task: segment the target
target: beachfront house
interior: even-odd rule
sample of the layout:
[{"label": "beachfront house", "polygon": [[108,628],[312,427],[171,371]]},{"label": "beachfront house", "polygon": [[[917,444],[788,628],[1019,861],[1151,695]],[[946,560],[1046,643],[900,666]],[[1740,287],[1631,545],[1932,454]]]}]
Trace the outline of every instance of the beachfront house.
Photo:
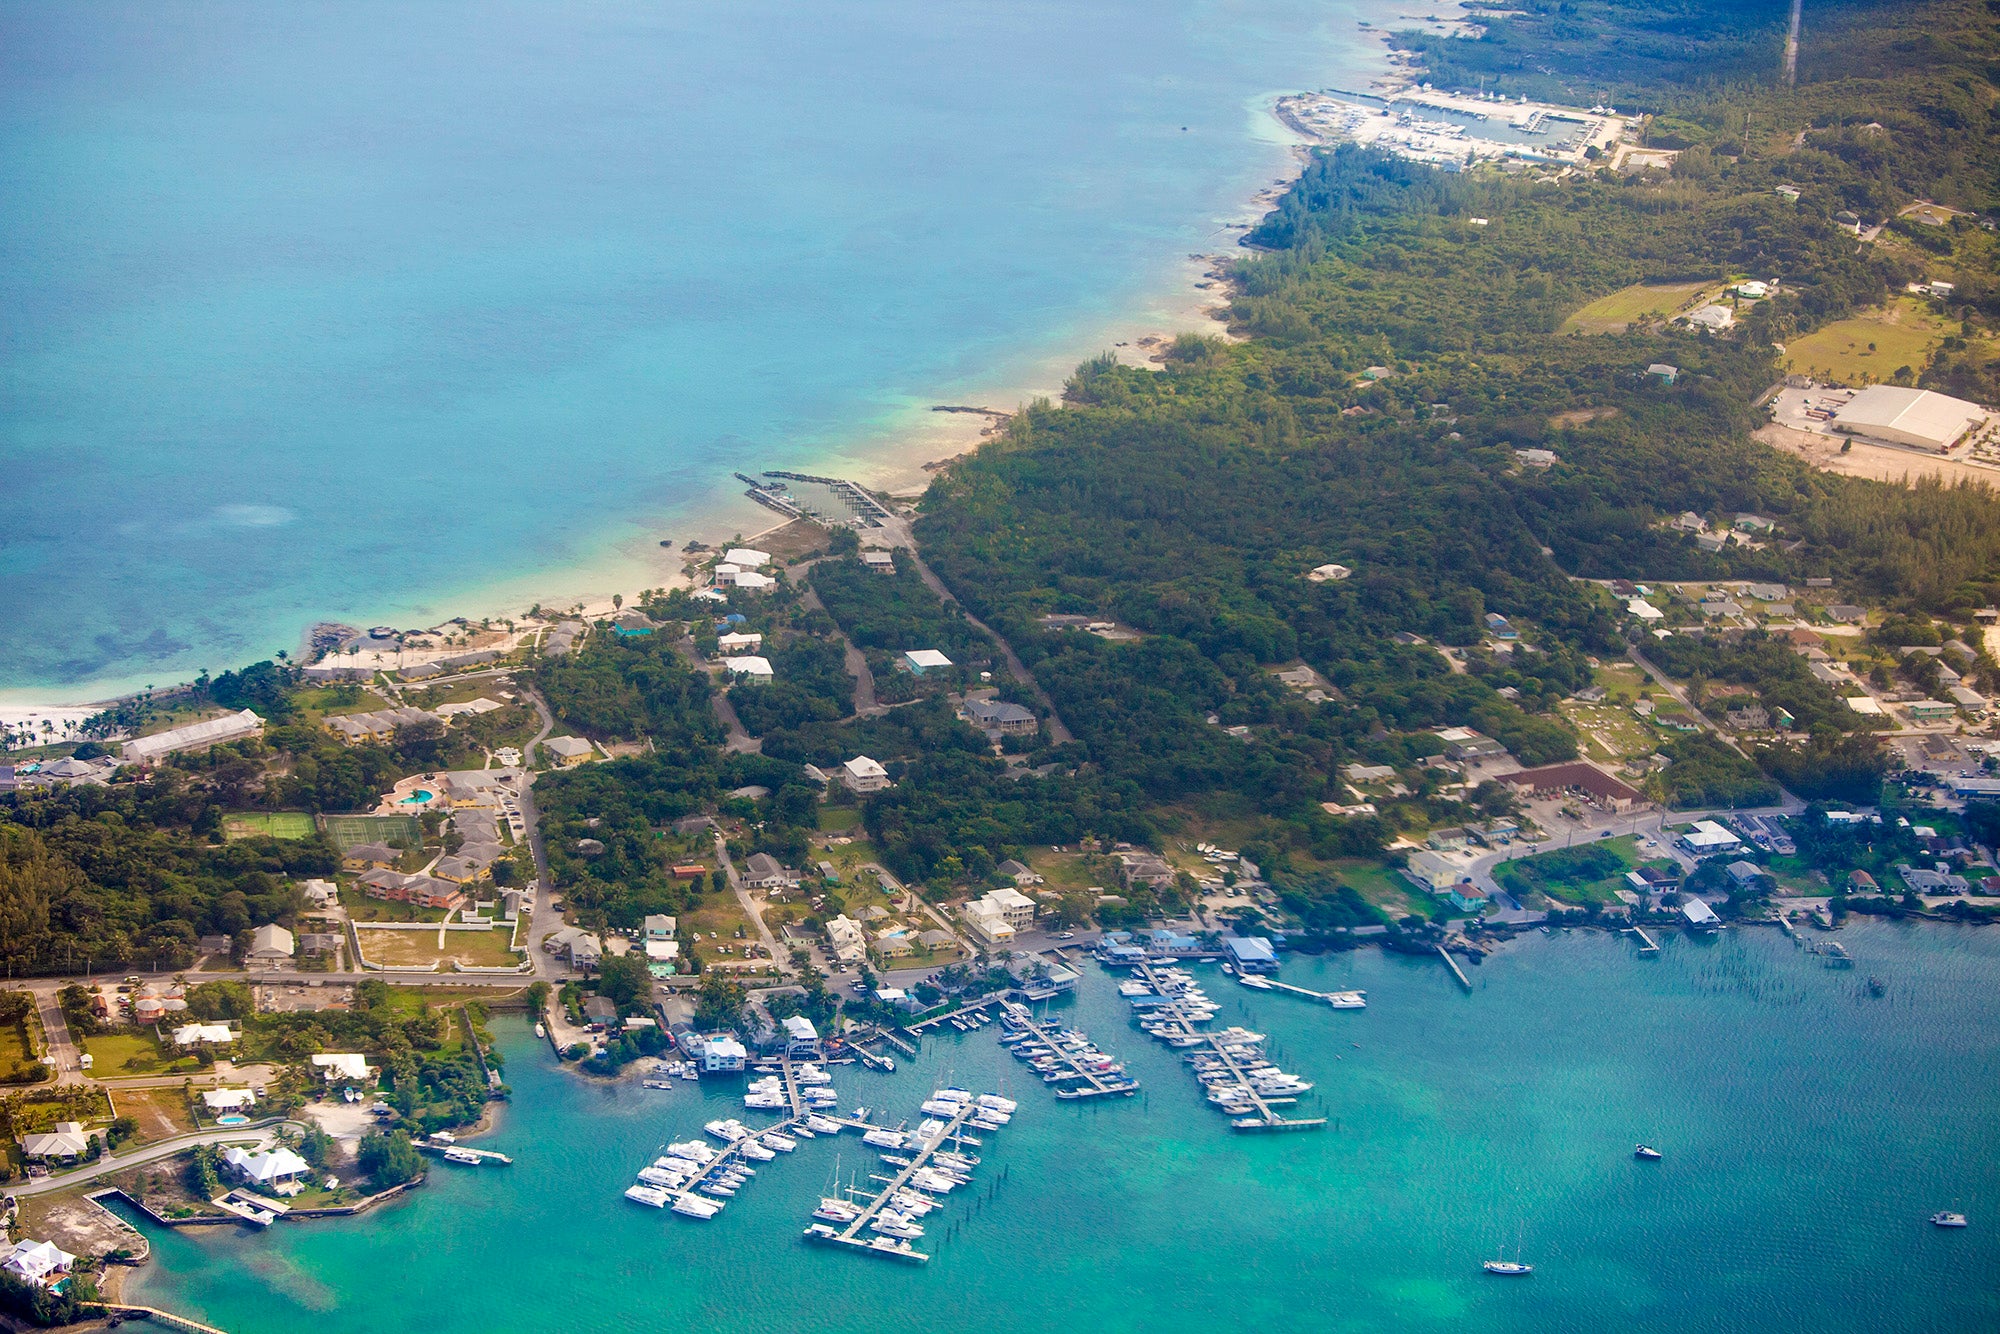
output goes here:
[{"label": "beachfront house", "polygon": [[701,1073],[708,1074],[741,1073],[745,1068],[748,1054],[744,1045],[732,1034],[716,1034],[700,1039],[696,1046],[696,1060]]},{"label": "beachfront house", "polygon": [[300,1188],[300,1178],[309,1175],[312,1169],[304,1159],[288,1148],[280,1147],[264,1153],[254,1153],[232,1144],[223,1150],[224,1165],[247,1184],[276,1194],[293,1194]]},{"label": "beachfront house", "polygon": [[795,1058],[817,1059],[820,1054],[820,1039],[818,1031],[811,1021],[802,1015],[793,1015],[781,1022],[785,1034],[787,1054]]}]

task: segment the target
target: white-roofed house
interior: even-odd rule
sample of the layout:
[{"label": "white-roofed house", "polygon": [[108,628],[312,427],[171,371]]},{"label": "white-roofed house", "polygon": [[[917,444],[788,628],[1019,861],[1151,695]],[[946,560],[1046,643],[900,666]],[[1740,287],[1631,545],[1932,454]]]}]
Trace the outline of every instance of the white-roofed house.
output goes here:
[{"label": "white-roofed house", "polygon": [[841,773],[842,781],[853,791],[860,793],[879,791],[891,785],[888,774],[882,765],[865,754],[843,763]]},{"label": "white-roofed house", "polygon": [[738,654],[748,651],[754,651],[762,647],[763,635],[757,632],[733,632],[720,635],[717,641],[719,651],[726,655]]},{"label": "white-roofed house", "polygon": [[1724,826],[1712,820],[1698,821],[1686,832],[1681,835],[1679,841],[1684,850],[1696,857],[1706,857],[1736,851],[1741,848],[1741,840]]},{"label": "white-roofed house", "polygon": [[1016,930],[1007,920],[1004,909],[987,897],[968,903],[960,914],[970,929],[989,944],[997,946],[1011,944]]},{"label": "white-roofed house", "polygon": [[774,671],[770,662],[764,656],[746,655],[725,657],[723,661],[724,670],[730,674],[765,680],[774,679]]},{"label": "white-roofed house", "polygon": [[209,1046],[225,1046],[237,1041],[237,1034],[225,1023],[193,1023],[179,1026],[172,1030],[172,1040],[175,1047],[186,1048]]},{"label": "white-roofed house", "polygon": [[256,1098],[253,1090],[246,1088],[238,1089],[219,1088],[204,1091],[202,1095],[203,1103],[211,1114],[240,1112],[255,1105]]},{"label": "white-roofed house", "polygon": [[316,908],[330,908],[338,903],[338,889],[334,882],[319,878],[313,878],[301,882],[301,889],[309,906]]},{"label": "white-roofed house", "polygon": [[782,1021],[787,1043],[787,1054],[796,1057],[815,1058],[819,1053],[819,1034],[812,1022],[803,1015],[788,1016]]},{"label": "white-roofed house", "polygon": [[787,889],[796,888],[799,882],[796,874],[778,862],[776,858],[767,853],[753,853],[747,860],[745,870],[742,877],[744,885],[751,888],[768,888]]},{"label": "white-roofed house", "polygon": [[753,548],[734,547],[726,550],[722,556],[723,563],[731,564],[743,569],[756,569],[770,564],[772,559],[769,553]]},{"label": "white-roofed house", "polygon": [[921,676],[932,670],[947,669],[954,665],[951,659],[939,650],[931,649],[907,650],[903,656],[903,663],[912,673]]},{"label": "white-roofed house", "polygon": [[322,1070],[324,1080],[329,1083],[345,1082],[366,1083],[373,1073],[364,1056],[358,1053],[327,1053],[310,1056],[311,1063]]},{"label": "white-roofed house", "polygon": [[222,1155],[225,1165],[246,1182],[258,1187],[280,1191],[296,1186],[299,1178],[311,1172],[310,1164],[289,1148],[279,1147],[264,1153],[254,1153],[232,1144],[224,1150]]},{"label": "white-roofed house", "polygon": [[87,1132],[81,1122],[65,1121],[55,1123],[50,1131],[23,1135],[19,1139],[23,1154],[28,1159],[55,1160],[71,1160],[83,1157],[89,1152],[94,1136]]},{"label": "white-roofed house", "polygon": [[53,1287],[69,1274],[78,1257],[60,1249],[52,1242],[25,1239],[11,1245],[0,1242],[0,1271],[27,1283],[41,1287]]},{"label": "white-roofed house", "polygon": [[843,914],[828,921],[825,928],[831,952],[838,963],[858,963],[866,958],[865,934],[859,924]]}]

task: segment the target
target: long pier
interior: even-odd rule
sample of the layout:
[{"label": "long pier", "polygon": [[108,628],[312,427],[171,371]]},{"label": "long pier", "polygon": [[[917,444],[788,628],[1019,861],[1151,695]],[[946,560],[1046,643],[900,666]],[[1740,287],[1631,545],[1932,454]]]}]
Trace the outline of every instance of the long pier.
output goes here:
[{"label": "long pier", "polygon": [[[1149,1008],[1151,1014],[1171,1019],[1180,1030],[1171,1036],[1173,1045],[1193,1053],[1212,1054],[1247,1095],[1246,1099],[1255,1110],[1253,1116],[1229,1119],[1232,1129],[1242,1132],[1270,1132],[1301,1131],[1323,1128],[1326,1118],[1287,1118],[1274,1109],[1295,1104],[1298,1099],[1288,1096],[1266,1096],[1256,1091],[1250,1074],[1227,1047],[1234,1044],[1221,1035],[1201,1031],[1194,1025],[1208,1021],[1192,1019],[1180,1000],[1167,1000],[1163,1004]],[[1135,972],[1159,995],[1166,996],[1168,991],[1149,963],[1141,962],[1133,966]]]},{"label": "long pier", "polygon": [[981,1011],[1004,1000],[1004,993],[994,992],[983,998],[960,1005],[957,1009],[930,1018],[908,1026],[906,1031],[919,1035],[928,1029],[945,1023],[953,1018],[977,1011]]},{"label": "long pier", "polygon": [[1335,991],[1321,992],[1283,982],[1271,977],[1259,976],[1254,983],[1239,977],[1239,981],[1251,990],[1287,992],[1339,1008],[1363,1008],[1365,992],[1358,990]]},{"label": "long pier", "polygon": [[1138,1083],[1126,1078],[1118,1071],[1116,1083],[1105,1074],[1086,1069],[1080,1057],[1065,1048],[1060,1041],[1035,1020],[1028,1006],[1006,1001],[1002,1007],[1012,1022],[1024,1028],[1068,1068],[1067,1072],[1043,1076],[1044,1083],[1082,1083],[1085,1087],[1060,1090],[1057,1096],[1069,1100],[1114,1096],[1132,1096],[1138,1089]]},{"label": "long pier", "polygon": [[504,1153],[455,1144],[436,1143],[427,1139],[414,1145],[419,1151],[441,1156],[449,1149],[471,1154],[486,1162],[496,1163],[500,1165],[512,1165],[513,1159]]},{"label": "long pier", "polygon": [[1635,924],[1630,929],[1641,943],[1639,953],[1643,955],[1654,955],[1659,953],[1660,946],[1639,926]]},{"label": "long pier", "polygon": [[1471,982],[1460,966],[1450,953],[1441,943],[1434,947],[1462,987],[1469,992],[1474,989]]},{"label": "long pier", "polygon": [[977,1102],[968,1102],[934,1139],[916,1146],[907,1166],[900,1168],[893,1177],[874,1176],[883,1186],[854,1220],[838,1228],[828,1225],[823,1230],[807,1229],[806,1238],[819,1244],[842,1246],[852,1251],[883,1256],[919,1264],[927,1263],[931,1256],[904,1245],[896,1248],[874,1245],[859,1236],[878,1217],[898,1191],[906,1188],[910,1179],[925,1166],[947,1141],[957,1143],[962,1127],[978,1113]]}]

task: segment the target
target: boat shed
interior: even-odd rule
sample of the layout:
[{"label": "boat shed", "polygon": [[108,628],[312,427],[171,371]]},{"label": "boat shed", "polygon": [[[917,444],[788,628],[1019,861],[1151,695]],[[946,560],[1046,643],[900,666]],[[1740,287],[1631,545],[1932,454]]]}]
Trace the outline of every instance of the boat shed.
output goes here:
[{"label": "boat shed", "polygon": [[1223,939],[1222,944],[1227,960],[1242,974],[1278,972],[1278,961],[1271,941],[1263,937],[1248,937],[1228,936]]}]

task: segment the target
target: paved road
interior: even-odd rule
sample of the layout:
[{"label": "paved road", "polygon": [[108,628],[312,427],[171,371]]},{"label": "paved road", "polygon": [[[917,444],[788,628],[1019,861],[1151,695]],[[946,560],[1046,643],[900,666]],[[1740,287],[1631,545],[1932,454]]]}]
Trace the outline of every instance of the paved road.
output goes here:
[{"label": "paved road", "polygon": [[56,995],[63,983],[58,982],[44,987],[29,987],[34,996],[49,1050],[46,1057],[56,1073],[56,1083],[62,1084],[87,1082],[81,1068],[80,1053],[71,1036]]},{"label": "paved road", "polygon": [[1699,862],[1674,845],[1674,839],[1666,834],[1663,826],[1730,816],[1797,815],[1804,804],[1788,794],[1785,802],[1775,806],[1739,810],[1651,811],[1615,816],[1600,823],[1592,822],[1576,827],[1562,838],[1552,837],[1541,844],[1518,844],[1481,856],[1468,869],[1475,885],[1489,893],[1504,892],[1492,873],[1500,863],[1624,834],[1633,834],[1654,839],[1654,855],[1674,859],[1685,871],[1692,871]]},{"label": "paved road", "polygon": [[169,1157],[201,1144],[265,1144],[272,1140],[279,1125],[269,1124],[261,1127],[238,1127],[206,1131],[156,1142],[127,1152],[106,1155],[97,1162],[85,1168],[8,1187],[9,1194],[28,1196],[67,1190],[108,1174],[124,1171]]},{"label": "paved road", "polygon": [[793,971],[788,956],[764,921],[761,908],[741,881],[740,875],[729,856],[723,834],[718,829],[714,835],[716,856],[740,907],[748,919],[761,943],[765,946],[781,975],[789,977]]},{"label": "paved road", "polygon": [[991,627],[971,614],[921,557],[913,534],[907,522],[900,518],[882,521],[878,534],[907,550],[921,578],[943,601],[959,607],[969,622],[992,640],[999,648],[1009,672],[1016,681],[1029,689],[1047,712],[1051,739],[1058,744],[1073,740],[1073,735],[1057,714],[1052,701],[1006,639]]}]

